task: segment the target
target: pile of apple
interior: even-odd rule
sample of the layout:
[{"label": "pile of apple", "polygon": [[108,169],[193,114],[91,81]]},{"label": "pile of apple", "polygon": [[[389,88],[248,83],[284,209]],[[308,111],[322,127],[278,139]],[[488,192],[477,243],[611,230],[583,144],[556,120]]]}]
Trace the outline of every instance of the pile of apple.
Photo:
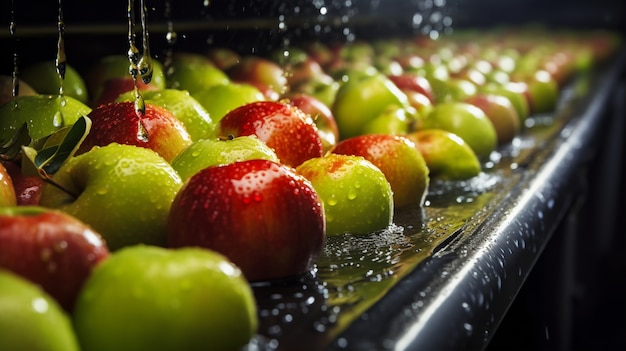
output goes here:
[{"label": "pile of apple", "polygon": [[[60,80],[52,61],[22,68],[19,96],[13,96],[4,77],[0,116],[0,349],[93,350],[157,350],[235,349],[249,342],[259,324],[250,283],[297,277],[313,270],[328,235],[371,235],[392,225],[396,210],[411,211],[424,205],[431,179],[460,180],[477,176],[492,152],[521,134],[527,116],[554,111],[561,89],[571,78],[610,56],[618,43],[612,34],[593,32],[545,32],[509,30],[495,33],[463,32],[434,41],[421,37],[335,44],[308,43],[264,56],[241,55],[227,48],[212,48],[203,53],[177,52],[167,64],[153,57],[148,74],[137,73],[136,64],[121,54],[103,58],[82,73],[69,66]],[[26,329],[16,319],[31,321]]]}]

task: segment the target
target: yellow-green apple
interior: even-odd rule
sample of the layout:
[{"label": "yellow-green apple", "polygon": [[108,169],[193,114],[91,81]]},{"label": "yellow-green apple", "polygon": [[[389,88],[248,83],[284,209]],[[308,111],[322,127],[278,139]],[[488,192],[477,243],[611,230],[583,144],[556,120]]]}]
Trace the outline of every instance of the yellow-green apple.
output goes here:
[{"label": "yellow-green apple", "polygon": [[58,74],[56,65],[54,61],[41,61],[25,67],[20,74],[20,78],[30,85],[34,90],[41,94],[55,95],[62,94],[72,97],[86,104],[90,103],[86,84],[82,76],[73,66],[66,64],[63,78]]},{"label": "yellow-green apple", "polygon": [[268,160],[257,159],[236,162],[225,165],[205,168],[189,178],[174,200],[168,218],[168,246],[173,247],[198,246],[221,252],[240,268],[249,281],[263,281],[281,279],[302,275],[311,270],[320,254],[325,238],[325,221],[323,205],[316,191],[307,179],[295,173],[294,168]]},{"label": "yellow-green apple", "polygon": [[315,97],[329,107],[333,105],[336,94],[341,84],[328,74],[322,73],[309,79],[303,79],[291,85],[289,91],[291,92],[308,94]]},{"label": "yellow-green apple", "polygon": [[289,86],[286,77],[285,70],[277,63],[268,59],[258,56],[244,56],[238,63],[230,67],[226,72],[231,80],[237,82],[250,84],[258,88],[268,100],[278,100],[281,95],[287,92]]},{"label": "yellow-green apple", "polygon": [[527,84],[520,82],[507,82],[501,85],[499,84],[487,84],[480,89],[479,93],[495,94],[507,97],[509,99],[516,111],[520,120],[520,126],[523,126],[526,119],[530,115],[528,93],[528,88]]},{"label": "yellow-green apple", "polygon": [[266,159],[276,162],[280,162],[275,152],[264,142],[259,139],[254,135],[242,136],[230,139],[208,139],[198,140],[193,143],[172,160],[171,165],[177,172],[184,182],[193,175],[206,167],[221,165],[252,159]]},{"label": "yellow-green apple", "polygon": [[71,312],[82,285],[95,266],[108,257],[109,253],[108,247],[100,235],[83,222],[63,212],[34,206],[0,207],[0,268],[12,271],[39,285],[59,303],[66,311]]},{"label": "yellow-green apple", "polygon": [[447,80],[438,84],[434,85],[434,90],[437,102],[456,101],[461,101],[476,94],[478,90],[477,86],[472,82],[465,79],[451,77]]},{"label": "yellow-green apple", "polygon": [[408,99],[409,104],[416,112],[414,119],[418,119],[429,114],[431,112],[434,105],[428,97],[418,92],[412,91],[404,91]]},{"label": "yellow-green apple", "polygon": [[90,100],[90,106],[95,107],[105,103],[112,102],[121,94],[133,90],[137,87],[138,91],[153,90],[159,90],[166,88],[166,80],[162,63],[156,59],[151,59],[152,74],[150,80],[144,82],[142,78],[138,76],[135,80],[131,73],[131,67],[129,59],[125,54],[104,56],[87,69],[84,78]]},{"label": "yellow-green apple", "polygon": [[414,111],[410,112],[405,108],[393,104],[387,106],[379,115],[365,124],[362,130],[362,134],[407,134],[411,128],[412,130],[413,123],[416,117]]},{"label": "yellow-green apple", "polygon": [[50,135],[64,127],[74,124],[79,118],[88,114],[92,109],[78,100],[69,96],[55,95],[33,95],[31,96],[18,96],[11,102],[0,107],[0,141],[6,141],[10,139],[22,125],[26,124],[28,129],[29,136],[33,139],[38,139],[46,137]]},{"label": "yellow-green apple", "polygon": [[15,206],[17,203],[17,198],[14,183],[4,162],[0,162],[0,208],[6,206]]},{"label": "yellow-green apple", "polygon": [[53,298],[34,283],[16,274],[6,270],[0,269],[0,310],[0,350],[36,350],[59,351],[79,351],[80,347],[74,331],[70,314],[64,310]]},{"label": "yellow-green apple", "polygon": [[332,153],[348,155],[362,156],[381,170],[390,184],[393,192],[394,207],[398,209],[413,205],[422,206],[428,191],[429,181],[429,171],[422,155],[416,148],[413,142],[401,136],[385,134],[366,134],[342,140],[331,150]]},{"label": "yellow-green apple", "polygon": [[190,350],[237,350],[244,346],[256,332],[258,324],[257,312],[253,292],[239,269],[222,255],[206,249],[190,248],[175,250],[145,245],[134,245],[112,253],[109,258],[97,267],[86,282],[77,302],[74,314],[74,327],[81,346],[83,350],[151,351]]},{"label": "yellow-green apple", "polygon": [[330,108],[330,107],[314,96],[305,93],[289,92],[283,96],[288,104],[295,106],[311,117],[316,126],[321,138],[323,146],[323,150],[327,151],[336,144],[339,139],[339,132],[337,124]]},{"label": "yellow-green apple", "polygon": [[229,83],[216,85],[196,92],[192,95],[207,111],[211,117],[212,121],[216,124],[220,121],[225,114],[236,108],[248,103],[267,100],[262,92],[253,85],[246,83],[241,83],[231,82]]},{"label": "yellow-green apple", "polygon": [[166,73],[167,83],[168,88],[188,91],[192,95],[196,92],[210,87],[216,85],[229,83],[230,80],[226,73],[217,67],[207,56],[200,54],[188,52],[178,52],[172,55],[172,62]]},{"label": "yellow-green apple", "polygon": [[514,79],[514,81],[521,81],[527,85],[527,94],[529,105],[529,111],[531,114],[552,112],[556,107],[558,100],[560,91],[558,83],[550,73],[544,70],[539,70],[527,76]]},{"label": "yellow-green apple", "polygon": [[429,81],[423,76],[413,73],[405,73],[400,75],[388,75],[388,78],[401,90],[406,93],[406,92],[411,91],[423,94],[425,96],[429,99],[432,104],[436,102],[433,90],[431,85]]},{"label": "yellow-green apple", "polygon": [[273,149],[282,163],[292,167],[295,167],[310,158],[322,156],[323,152],[323,146],[321,138],[316,126],[311,117],[298,108],[283,102],[273,101],[260,101],[246,104],[229,112],[219,121],[217,129],[218,135],[223,138],[251,135],[255,135]]},{"label": "yellow-green apple", "polygon": [[216,67],[223,71],[225,71],[232,66],[236,64],[240,61],[241,57],[237,52],[231,49],[224,47],[214,47],[209,49],[204,53]]},{"label": "yellow-green apple", "polygon": [[377,117],[390,105],[395,105],[403,107],[408,105],[408,98],[391,80],[381,73],[370,75],[366,74],[360,77],[351,78],[340,86],[331,109],[336,120],[339,130],[340,138],[344,139],[359,135],[363,133],[363,126]]},{"label": "yellow-green apple", "polygon": [[482,169],[479,159],[469,145],[457,135],[442,129],[425,129],[415,131],[404,136],[413,142],[422,155],[429,170],[429,175],[430,179],[462,180],[468,179],[480,174]]},{"label": "yellow-green apple", "polygon": [[[199,101],[196,100],[188,91],[175,89],[165,89],[159,90],[145,91],[141,93],[145,103],[157,105],[162,107],[169,111],[178,119],[182,122],[192,141],[208,138],[214,135],[215,124],[210,114]],[[123,94],[118,97],[116,101],[135,101],[135,95],[133,91]]]},{"label": "yellow-green apple", "polygon": [[[13,87],[13,78],[8,75],[0,75],[0,106],[4,105],[12,100],[14,96]],[[37,93],[32,87],[21,79],[18,79],[18,89],[17,96],[32,95],[36,95]]]},{"label": "yellow-green apple", "polygon": [[389,183],[380,169],[362,157],[329,153],[324,156],[310,159],[306,161],[296,168],[296,172],[309,180],[322,200],[326,223],[326,235],[331,236],[341,235],[347,233],[358,235],[364,235],[388,228],[392,224],[394,211],[393,192]]},{"label": "yellow-green apple", "polygon": [[167,217],[172,200],[182,185],[181,179],[168,162],[151,149],[122,144],[113,143],[100,147],[95,147],[85,153],[69,159],[52,177],[53,181],[64,189],[46,183],[42,189],[40,205],[61,210],[88,224],[104,238],[110,250],[116,250],[124,246],[139,243],[165,245]]},{"label": "yellow-green apple", "polygon": [[420,126],[416,129],[444,129],[457,135],[463,139],[472,149],[480,159],[486,159],[497,146],[497,136],[496,131],[492,122],[481,109],[469,103],[458,101],[450,101],[436,104],[431,113],[420,120]]},{"label": "yellow-green apple", "polygon": [[167,161],[171,161],[176,155],[190,145],[192,141],[182,122],[175,117],[172,113],[159,105],[145,103],[145,114],[137,110],[134,101],[122,101],[101,105],[93,109],[88,115],[92,122],[91,130],[78,149],[77,154],[81,154],[90,150],[95,146],[104,146],[114,142],[143,147],[154,150]]},{"label": "yellow-green apple", "polygon": [[[31,205],[38,205],[41,192],[41,188],[43,185],[43,179],[39,176],[35,176],[25,175],[22,171],[21,164],[17,161],[6,161],[0,163],[6,170],[13,184],[14,191],[16,200],[15,204],[20,206]],[[0,173],[2,172],[1,167],[0,168]],[[2,203],[1,198],[0,203]]]},{"label": "yellow-green apple", "polygon": [[510,100],[504,96],[493,94],[480,93],[467,98],[464,101],[480,108],[491,121],[496,131],[498,144],[503,144],[511,142],[519,133],[521,128],[520,123],[520,119]]}]

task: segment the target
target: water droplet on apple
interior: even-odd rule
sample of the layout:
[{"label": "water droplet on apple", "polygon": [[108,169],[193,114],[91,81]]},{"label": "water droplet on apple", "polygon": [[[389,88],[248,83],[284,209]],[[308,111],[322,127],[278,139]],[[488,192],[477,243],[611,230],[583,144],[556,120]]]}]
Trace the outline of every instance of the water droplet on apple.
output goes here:
[{"label": "water droplet on apple", "polygon": [[108,188],[100,188],[96,193],[99,195],[104,195],[108,192]]},{"label": "water droplet on apple", "polygon": [[347,197],[349,200],[353,200],[357,197],[357,193],[354,189],[350,189],[350,190],[347,195]]},{"label": "water droplet on apple", "polygon": [[58,111],[54,114],[53,119],[53,126],[57,128],[59,128],[63,126],[64,125],[64,121],[63,114],[59,111]]},{"label": "water droplet on apple", "polygon": [[335,206],[337,204],[337,200],[334,196],[334,195],[332,196],[326,201],[329,206]]}]

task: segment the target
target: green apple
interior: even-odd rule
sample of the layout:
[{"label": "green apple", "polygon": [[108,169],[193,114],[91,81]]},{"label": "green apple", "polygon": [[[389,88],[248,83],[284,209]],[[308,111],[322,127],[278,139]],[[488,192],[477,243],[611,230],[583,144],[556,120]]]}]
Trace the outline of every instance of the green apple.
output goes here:
[{"label": "green apple", "polygon": [[222,117],[232,110],[247,103],[266,100],[264,94],[256,87],[247,83],[241,83],[231,82],[227,84],[221,84],[197,91],[191,95],[209,112],[209,114],[216,125]]},{"label": "green apple", "polygon": [[50,135],[62,128],[73,124],[82,116],[90,114],[91,108],[78,100],[69,96],[53,95],[33,95],[31,96],[18,96],[11,102],[0,107],[0,141],[4,141],[9,140],[18,129],[26,122],[31,139],[39,139]]},{"label": "green apple", "polygon": [[177,172],[183,181],[185,181],[200,170],[210,166],[222,165],[244,160],[255,159],[264,159],[279,162],[275,152],[264,142],[253,135],[248,136],[242,136],[224,140],[218,139],[206,139],[196,141],[171,161],[171,165]]},{"label": "green apple", "polygon": [[218,68],[208,57],[201,54],[186,52],[176,52],[173,56],[171,65],[167,73],[167,87],[170,88],[189,91],[192,95],[198,91],[208,88],[215,85],[226,84],[230,82],[230,80],[226,73]]},{"label": "green apple", "polygon": [[145,245],[132,245],[114,253],[94,270],[86,282],[77,302],[74,312],[74,326],[82,349],[92,351],[117,351],[218,350],[237,350],[244,346],[256,332],[258,321],[253,293],[241,270],[224,256],[208,249],[194,248],[169,249]]},{"label": "green apple", "polygon": [[428,191],[429,181],[429,171],[422,155],[415,147],[412,141],[400,136],[387,134],[366,134],[342,140],[331,151],[332,153],[359,156],[363,157],[381,170],[390,184],[393,193],[394,207],[398,209],[412,206],[422,206]]},{"label": "green apple", "polygon": [[62,94],[70,96],[86,104],[90,103],[86,84],[83,78],[74,67],[66,64],[65,69],[65,75],[62,81],[57,71],[57,67],[53,61],[42,61],[26,67],[21,71],[20,77],[31,86],[40,94],[46,94],[55,95],[61,93],[60,88],[63,87]]},{"label": "green apple", "polygon": [[476,94],[478,90],[477,85],[468,80],[460,78],[451,78],[439,84],[433,84],[433,90],[437,102],[456,101],[461,101]]},{"label": "green apple", "polygon": [[404,106],[408,106],[409,102],[407,97],[391,80],[381,73],[377,73],[372,75],[365,75],[361,77],[350,79],[341,85],[337,93],[331,109],[338,125],[340,138],[343,139],[363,134],[365,125],[379,116],[389,105]]},{"label": "green apple", "polygon": [[9,206],[15,206],[17,203],[17,199],[14,185],[12,180],[7,169],[4,165],[4,163],[0,162],[0,207]]},{"label": "green apple", "polygon": [[521,128],[520,123],[520,119],[517,112],[509,99],[501,95],[480,93],[463,100],[480,108],[491,121],[496,131],[498,144],[505,144],[511,142],[519,133]]},{"label": "green apple", "polygon": [[553,112],[557,104],[560,92],[558,83],[550,73],[544,70],[539,70],[523,81],[528,85],[529,104],[531,113],[542,113]]},{"label": "green apple", "polygon": [[363,126],[363,134],[406,134],[410,129],[412,118],[406,108],[400,107],[396,105],[389,105],[386,109],[382,111],[380,115],[369,121]]},{"label": "green apple", "polygon": [[361,156],[351,156],[330,153],[322,157],[309,159],[296,168],[296,172],[309,180],[322,200],[326,219],[326,236],[334,236],[349,233],[357,235],[363,235],[387,228],[392,223],[394,210],[393,193],[390,185],[381,170]]},{"label": "green apple", "polygon": [[[9,102],[13,99],[13,80],[12,76],[8,75],[4,75],[0,74],[0,107]],[[18,82],[19,89],[18,96],[27,95],[36,95],[37,93],[34,88],[27,83],[21,79],[19,79]]]},{"label": "green apple", "polygon": [[182,185],[181,179],[168,162],[151,149],[130,145],[113,143],[106,146],[96,147],[85,153],[69,159],[52,177],[53,181],[64,189],[46,183],[43,188],[40,199],[41,206],[59,209],[85,222],[101,234],[112,251],[127,245],[139,243],[165,245],[166,236],[167,216],[172,201]]},{"label": "green apple", "polygon": [[480,159],[487,158],[497,145],[497,134],[494,126],[492,122],[480,108],[465,102],[455,101],[437,103],[431,112],[421,120],[418,129],[443,129],[458,135],[468,144]]},{"label": "green apple", "polygon": [[442,129],[427,129],[415,131],[404,136],[413,142],[422,155],[429,170],[429,175],[432,179],[463,180],[471,178],[477,175],[481,172],[481,165],[479,159],[469,145],[457,135]]},{"label": "green apple", "polygon": [[[170,111],[175,117],[181,121],[193,141],[208,138],[214,135],[215,124],[210,114],[199,101],[198,101],[185,90],[171,89],[143,91],[141,94],[145,103],[158,105]],[[132,91],[120,95],[116,101],[135,101],[135,96]]]},{"label": "green apple", "polygon": [[509,99],[516,111],[520,120],[520,126],[523,126],[526,119],[529,115],[530,111],[528,100],[526,96],[526,92],[528,88],[525,83],[515,82],[507,82],[501,85],[499,84],[488,83],[480,89],[479,93],[495,94],[504,96]]},{"label": "green apple", "polygon": [[0,350],[56,351],[76,351],[80,350],[77,338],[72,326],[71,318],[54,299],[35,284],[17,275],[6,270],[0,269],[0,320]]},{"label": "green apple", "polygon": [[333,105],[337,92],[341,84],[326,73],[322,73],[309,79],[303,79],[290,86],[290,92],[297,93],[302,93],[310,95],[316,98],[329,107]]}]

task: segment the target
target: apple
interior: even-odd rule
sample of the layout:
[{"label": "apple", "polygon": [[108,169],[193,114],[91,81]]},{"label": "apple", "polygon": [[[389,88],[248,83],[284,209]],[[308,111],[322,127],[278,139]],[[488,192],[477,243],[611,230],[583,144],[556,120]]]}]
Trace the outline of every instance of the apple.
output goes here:
[{"label": "apple", "polygon": [[528,86],[528,99],[530,112],[531,114],[552,112],[556,107],[558,100],[560,91],[558,83],[550,73],[544,70],[539,70],[527,77],[518,78]]},{"label": "apple", "polygon": [[15,206],[17,203],[17,198],[15,189],[13,181],[6,167],[4,162],[0,162],[0,208],[7,206]]},{"label": "apple", "polygon": [[90,150],[95,146],[104,146],[113,142],[143,147],[152,149],[169,162],[180,152],[190,145],[192,141],[182,122],[175,117],[171,112],[158,105],[145,103],[145,113],[138,112],[134,102],[124,101],[101,105],[93,109],[88,115],[92,122],[91,130],[78,149],[77,154],[81,154]]},{"label": "apple", "polygon": [[362,156],[381,170],[390,184],[393,192],[394,207],[398,209],[413,205],[422,206],[428,191],[429,179],[429,171],[422,155],[416,148],[413,142],[401,136],[385,134],[366,134],[342,140],[331,150],[332,153],[348,155]]},{"label": "apple", "polygon": [[328,74],[326,73],[322,73],[309,79],[303,79],[290,85],[290,92],[297,93],[301,93],[313,96],[319,100],[327,106],[331,107],[333,104],[338,90],[341,84]]},{"label": "apple", "polygon": [[414,117],[407,109],[396,105],[388,105],[378,116],[366,123],[363,127],[362,134],[406,134],[412,128]]},{"label": "apple", "polygon": [[108,248],[101,236],[87,225],[75,218],[62,212],[33,206],[0,207],[0,268],[11,270],[37,284],[58,301],[61,306],[68,311],[72,311],[77,296],[85,280],[95,266],[107,258],[109,254]]},{"label": "apple", "polygon": [[314,96],[304,93],[290,92],[283,96],[287,103],[298,108],[311,117],[316,126],[322,142],[324,151],[327,151],[336,144],[339,139],[339,130],[334,116],[329,106],[325,104]]},{"label": "apple", "polygon": [[486,159],[497,146],[497,134],[494,126],[491,121],[481,109],[469,103],[458,101],[450,101],[436,104],[431,113],[421,119],[417,130],[426,129],[443,129],[459,136],[467,143],[481,160]]},{"label": "apple", "polygon": [[422,155],[429,170],[429,177],[433,179],[456,180],[465,180],[478,175],[482,170],[480,161],[477,156],[468,144],[461,138],[455,134],[442,129],[426,129],[415,131],[403,136],[413,142]]},{"label": "apple", "polygon": [[241,57],[237,52],[231,49],[224,47],[214,47],[209,49],[204,53],[214,65],[221,70],[225,71],[240,61]]},{"label": "apple", "polygon": [[331,108],[339,129],[340,138],[344,139],[356,136],[363,133],[363,126],[377,117],[390,105],[404,106],[408,106],[408,98],[391,80],[381,73],[370,75],[365,75],[358,78],[352,78],[342,84],[337,92],[334,102]]},{"label": "apple", "polygon": [[91,108],[78,100],[69,96],[53,95],[33,95],[31,96],[21,96],[15,97],[11,103],[8,103],[0,107],[0,141],[5,141],[10,140],[13,135],[23,124],[27,125],[29,134],[32,139],[38,139],[46,137],[64,127],[74,124],[81,116],[85,116],[91,112]]},{"label": "apple", "polygon": [[244,56],[238,63],[230,67],[226,72],[230,79],[236,82],[243,83],[247,83],[255,86],[261,91],[268,100],[277,101],[282,94],[287,93],[288,87],[288,83],[285,70],[277,63],[268,59],[258,56]]},{"label": "apple", "polygon": [[409,105],[416,111],[416,118],[418,119],[429,114],[431,112],[434,105],[428,97],[418,92],[404,90],[403,92],[407,95]]},{"label": "apple", "polygon": [[100,147],[95,147],[84,153],[69,159],[52,177],[53,182],[63,187],[63,190],[48,183],[43,186],[40,201],[41,206],[58,209],[75,217],[89,225],[105,239],[110,250],[116,250],[124,246],[139,243],[165,245],[167,217],[172,200],[182,185],[181,179],[168,162],[151,149],[129,145],[113,143]]},{"label": "apple", "polygon": [[320,157],[323,153],[323,144],[319,133],[312,119],[298,108],[283,102],[271,101],[260,101],[246,104],[229,112],[219,121],[217,129],[218,135],[223,138],[251,135],[255,135],[273,149],[282,163],[294,167],[313,157]]},{"label": "apple", "polygon": [[516,111],[520,120],[520,126],[523,126],[526,119],[530,113],[528,93],[528,88],[527,84],[520,82],[507,82],[501,85],[488,83],[479,90],[479,93],[495,94],[507,97],[509,99]]},{"label": "apple", "polygon": [[86,104],[89,103],[88,91],[84,80],[80,73],[72,66],[68,64],[65,65],[64,79],[59,76],[56,65],[54,61],[41,61],[25,67],[20,74],[20,78],[30,85],[36,91],[41,94],[47,94],[51,95],[62,94],[72,97]]},{"label": "apple", "polygon": [[502,145],[511,142],[519,133],[521,128],[520,123],[520,117],[509,99],[504,96],[493,94],[483,94],[479,93],[464,100],[464,101],[480,108],[491,121],[496,131],[497,139],[498,144]]},{"label": "apple", "polygon": [[[38,205],[41,192],[41,188],[43,185],[43,181],[41,177],[37,176],[27,176],[22,173],[21,165],[17,162],[13,161],[6,161],[4,162],[0,162],[0,173],[2,173],[2,165],[5,169],[12,182],[16,201],[14,204],[22,206],[27,205]],[[2,197],[6,199],[11,197],[8,193]],[[0,194],[1,192],[2,185],[0,186]],[[0,204],[2,201],[0,198]]]},{"label": "apple", "polygon": [[335,55],[328,45],[319,41],[308,41],[310,42],[303,43],[302,47],[311,58],[317,62],[323,67],[327,66],[334,58]]},{"label": "apple", "polygon": [[[13,78],[8,75],[0,75],[0,106],[1,106],[11,101],[14,97],[13,92]],[[18,96],[31,95],[35,95],[38,93],[30,85],[21,79],[18,79]]]},{"label": "apple", "polygon": [[279,162],[279,159],[274,151],[264,142],[260,140],[255,135],[243,136],[230,139],[206,139],[195,141],[172,160],[171,164],[184,182],[193,175],[203,169],[210,166],[224,165],[238,161],[242,161],[252,159],[264,159]]},{"label": "apple", "polygon": [[222,119],[224,115],[234,109],[248,103],[267,100],[264,94],[255,86],[247,83],[243,83],[229,82],[231,83],[217,85],[197,91],[192,95],[207,111],[216,125]]},{"label": "apple", "polygon": [[[211,114],[204,107],[201,103],[185,90],[171,89],[144,91],[141,94],[145,103],[157,105],[162,107],[171,112],[176,118],[182,122],[192,141],[208,138],[214,136],[215,123],[211,117]],[[129,92],[119,96],[115,102],[126,101],[135,101],[135,97],[134,92]]]},{"label": "apple", "polygon": [[130,69],[130,61],[126,55],[118,54],[112,55],[104,56],[88,68],[84,76],[84,80],[87,87],[89,97],[91,101],[89,105],[95,107],[105,103],[114,101],[120,94],[133,90],[136,86],[139,91],[164,89],[166,86],[166,79],[162,63],[158,60],[153,58],[151,61],[152,74],[149,81],[144,82],[142,78],[133,79]]},{"label": "apple", "polygon": [[392,224],[394,211],[393,192],[389,183],[381,170],[362,157],[329,153],[321,157],[309,159],[296,168],[296,172],[309,180],[322,200],[325,216],[327,236],[335,236],[347,233],[358,235],[364,235],[388,228]]},{"label": "apple", "polygon": [[388,75],[388,77],[398,88],[404,92],[410,91],[420,93],[427,97],[433,105],[436,102],[433,90],[431,85],[428,79],[423,76],[413,73],[405,73],[400,75]]},{"label": "apple", "polygon": [[0,350],[37,350],[60,351],[79,351],[80,347],[73,328],[71,316],[48,294],[35,284],[20,276],[9,271],[0,269],[0,310]]},{"label": "apple", "polygon": [[222,255],[212,251],[198,248],[187,248],[176,250],[146,245],[134,245],[112,253],[109,258],[97,267],[85,283],[77,302],[74,314],[74,326],[82,350],[150,351],[189,350],[237,350],[242,348],[256,332],[258,320],[253,292],[239,269]]},{"label": "apple", "polygon": [[217,67],[207,56],[200,54],[188,52],[175,52],[172,57],[172,62],[166,73],[167,83],[168,88],[188,91],[192,95],[198,91],[208,88],[215,85],[228,84],[230,80],[226,73]]},{"label": "apple", "polygon": [[189,178],[174,200],[168,218],[168,246],[175,247],[198,246],[214,250],[223,254],[242,270],[245,277],[251,281],[267,281],[299,276],[311,270],[320,254],[325,238],[325,221],[323,205],[318,195],[309,181],[296,173],[291,167],[271,161],[258,159],[236,162],[225,165],[205,168]]},{"label": "apple", "polygon": [[435,97],[437,102],[456,101],[461,101],[471,96],[475,95],[478,91],[478,87],[472,82],[466,79],[452,77],[447,80],[433,86]]}]

